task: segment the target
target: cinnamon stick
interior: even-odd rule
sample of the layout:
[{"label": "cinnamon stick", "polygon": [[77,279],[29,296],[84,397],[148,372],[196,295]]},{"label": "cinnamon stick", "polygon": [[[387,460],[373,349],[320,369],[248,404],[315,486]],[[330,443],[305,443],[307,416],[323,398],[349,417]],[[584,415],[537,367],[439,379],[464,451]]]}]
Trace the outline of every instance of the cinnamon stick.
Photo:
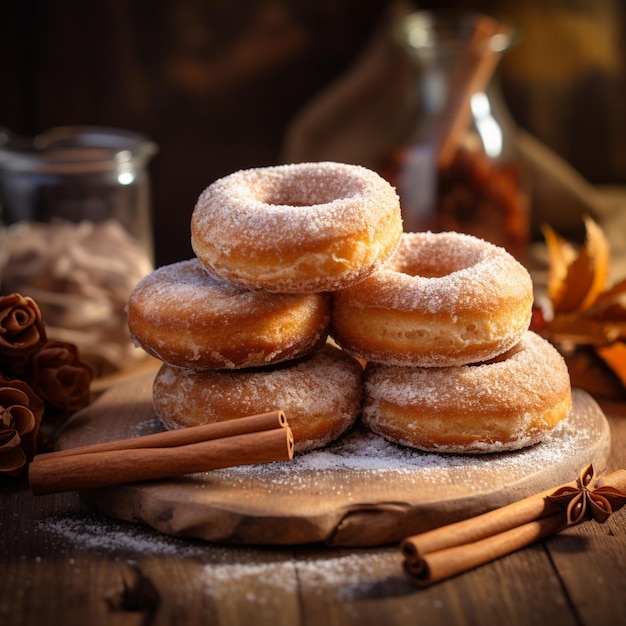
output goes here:
[{"label": "cinnamon stick", "polygon": [[93,489],[128,483],[161,479],[222,468],[293,459],[294,441],[290,427],[281,427],[273,429],[246,433],[195,443],[166,447],[133,448],[92,452],[42,459],[30,464],[29,469],[30,488],[34,495],[38,495],[69,491]]},{"label": "cinnamon stick", "polygon": [[621,507],[626,503],[626,470],[619,470],[597,480],[591,489],[579,479],[555,489],[549,489],[511,504],[477,516],[409,537],[402,541],[400,547],[404,560],[403,567],[405,572],[416,586],[427,586],[481,565],[517,550],[558,532],[568,526],[569,511],[554,496],[565,491],[570,501],[576,498],[594,498],[594,491],[606,502],[607,493],[610,500],[607,515]]},{"label": "cinnamon stick", "polygon": [[[518,527],[554,512],[556,508],[545,497],[555,490],[549,489],[506,506],[487,512],[476,517],[470,518],[431,530],[405,539],[401,545],[401,550],[404,557],[410,560],[417,560],[423,555],[478,541]],[[571,482],[566,485],[575,487],[577,482]]]},{"label": "cinnamon stick", "polygon": [[470,33],[460,54],[458,62],[453,71],[445,104],[435,121],[433,132],[433,139],[438,165],[443,168],[450,163],[467,129],[471,115],[470,101],[473,94],[484,90],[492,76],[499,59],[499,51],[492,49],[489,45],[490,40],[497,34],[507,34],[508,28],[504,24],[484,15],[478,15],[475,19]]},{"label": "cinnamon stick", "polygon": [[280,410],[233,419],[219,422],[167,431],[133,438],[87,445],[36,455],[33,460],[34,463],[55,458],[60,458],[80,454],[144,448],[154,448],[180,446],[242,434],[287,427],[287,422],[284,412]]},{"label": "cinnamon stick", "polygon": [[413,560],[406,559],[403,564],[405,572],[416,586],[428,586],[511,553],[560,531],[566,526],[565,516],[559,512],[533,521],[472,543],[456,546],[427,554],[421,558]]}]

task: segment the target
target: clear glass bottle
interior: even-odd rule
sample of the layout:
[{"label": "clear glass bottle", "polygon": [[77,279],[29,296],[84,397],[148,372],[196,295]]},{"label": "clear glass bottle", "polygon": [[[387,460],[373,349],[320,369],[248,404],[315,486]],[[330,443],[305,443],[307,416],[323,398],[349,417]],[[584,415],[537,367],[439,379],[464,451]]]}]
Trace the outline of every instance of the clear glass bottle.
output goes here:
[{"label": "clear glass bottle", "polygon": [[96,127],[57,127],[30,140],[16,136],[6,129],[0,129],[0,215],[2,226],[0,245],[0,278],[3,293],[17,292],[33,297],[41,310],[49,338],[74,343],[100,375],[126,368],[143,356],[131,344],[126,322],[125,309],[131,291],[137,281],[153,268],[153,243],[148,162],[158,150],[156,144],[139,134],[119,129]]},{"label": "clear glass bottle", "polygon": [[[514,139],[515,126],[501,95],[498,82],[492,75],[500,57],[511,44],[512,31],[503,28],[485,37],[469,51],[468,42],[478,21],[492,19],[467,13],[414,12],[396,17],[394,24],[396,39],[406,54],[413,73],[411,91],[404,98],[405,115],[416,122],[404,142],[382,158],[378,168],[397,188],[401,198],[405,230],[450,230],[476,235],[506,248],[519,257],[523,256],[529,238],[529,207],[523,174],[516,159]],[[441,127],[453,125],[446,117],[458,98],[459,84],[465,85],[467,110],[457,138],[446,159],[441,159]],[[457,104],[457,114],[462,113],[462,106]]]}]

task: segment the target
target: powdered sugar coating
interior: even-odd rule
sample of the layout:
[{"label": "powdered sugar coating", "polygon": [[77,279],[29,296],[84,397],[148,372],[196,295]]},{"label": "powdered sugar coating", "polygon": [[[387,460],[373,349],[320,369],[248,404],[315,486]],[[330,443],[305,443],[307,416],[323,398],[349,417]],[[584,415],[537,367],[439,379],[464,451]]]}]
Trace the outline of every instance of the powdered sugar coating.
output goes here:
[{"label": "powdered sugar coating", "polygon": [[128,307],[128,323],[131,334],[136,343],[157,358],[173,365],[197,369],[250,367],[279,362],[306,354],[326,339],[330,315],[327,297],[320,294],[276,294],[243,288],[212,277],[197,259],[190,259],[159,268],[141,280],[131,294]]},{"label": "powdered sugar coating", "polygon": [[373,171],[360,166],[329,162],[292,164],[238,171],[214,182],[199,197],[191,219],[192,248],[211,273],[237,283],[273,291],[319,291],[340,288],[364,279],[387,260],[397,245],[402,229],[398,195],[390,184]]},{"label": "powdered sugar coating", "polygon": [[[365,289],[376,287],[377,305],[403,311],[420,311],[452,317],[468,310],[474,311],[478,308],[487,312],[497,310],[503,291],[519,297],[525,296],[532,287],[531,279],[527,270],[504,249],[472,236],[453,232],[434,233],[423,232],[419,233],[405,233],[392,259],[371,281]],[[355,288],[352,293],[355,300],[359,300],[359,289]]]},{"label": "powdered sugar coating", "polygon": [[338,343],[355,356],[389,365],[429,367],[455,366],[491,359],[515,345],[529,326],[533,299],[533,288],[529,273],[515,258],[504,249],[472,236],[458,233],[424,233],[403,233],[399,246],[390,261],[376,274],[359,284],[334,294],[332,328],[331,333]]},{"label": "powdered sugar coating", "polygon": [[531,331],[527,331],[518,345],[494,361],[482,364],[445,368],[412,368],[368,364],[365,375],[365,403],[362,420],[371,430],[395,442],[421,449],[448,452],[488,452],[519,449],[538,442],[566,416],[571,404],[571,388],[567,367],[562,357],[550,343]]},{"label": "powdered sugar coating", "polygon": [[298,452],[324,446],[350,428],[360,413],[362,401],[362,369],[359,363],[335,347],[328,345],[319,351],[302,360],[285,363],[281,366],[232,371],[208,371],[202,372],[163,366],[156,376],[153,387],[154,409],[168,428],[176,428],[208,423],[282,409],[294,434],[295,448]]}]

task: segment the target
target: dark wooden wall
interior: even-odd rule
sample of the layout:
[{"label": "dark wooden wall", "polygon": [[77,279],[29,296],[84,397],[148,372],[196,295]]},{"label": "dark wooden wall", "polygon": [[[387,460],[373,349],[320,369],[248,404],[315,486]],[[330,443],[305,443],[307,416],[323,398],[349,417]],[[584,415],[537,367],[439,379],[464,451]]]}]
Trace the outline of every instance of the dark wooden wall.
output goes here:
[{"label": "dark wooden wall", "polygon": [[[321,89],[343,73],[358,56],[390,4],[389,0],[4,0],[0,4],[0,124],[28,136],[58,125],[79,124],[116,126],[145,133],[161,147],[151,165],[156,254],[158,265],[189,257],[189,218],[198,194],[216,178],[240,168],[278,163],[283,133],[293,115]],[[618,0],[463,2],[452,2],[420,2],[420,6],[448,4],[508,12],[521,22],[524,37],[505,65],[505,93],[517,120],[561,153],[593,181],[626,183],[625,95],[623,34],[624,5]],[[580,29],[582,19],[593,26]],[[531,56],[524,42],[536,52]]]}]

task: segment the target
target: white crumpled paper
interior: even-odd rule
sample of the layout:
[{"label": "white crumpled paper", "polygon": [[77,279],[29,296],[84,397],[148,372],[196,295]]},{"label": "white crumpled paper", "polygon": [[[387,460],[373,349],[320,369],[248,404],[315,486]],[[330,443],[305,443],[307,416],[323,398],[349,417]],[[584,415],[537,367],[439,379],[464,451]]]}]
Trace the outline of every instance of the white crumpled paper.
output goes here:
[{"label": "white crumpled paper", "polygon": [[146,356],[131,343],[126,320],[126,308],[131,291],[139,280],[152,270],[152,263],[133,238],[114,219],[97,223],[86,221],[75,223],[60,220],[48,223],[25,222],[13,225],[5,231],[0,247],[0,260],[2,292],[6,294],[16,292],[32,297],[40,307],[48,338],[76,344],[82,357],[93,365],[97,374],[104,374],[130,367]]}]

